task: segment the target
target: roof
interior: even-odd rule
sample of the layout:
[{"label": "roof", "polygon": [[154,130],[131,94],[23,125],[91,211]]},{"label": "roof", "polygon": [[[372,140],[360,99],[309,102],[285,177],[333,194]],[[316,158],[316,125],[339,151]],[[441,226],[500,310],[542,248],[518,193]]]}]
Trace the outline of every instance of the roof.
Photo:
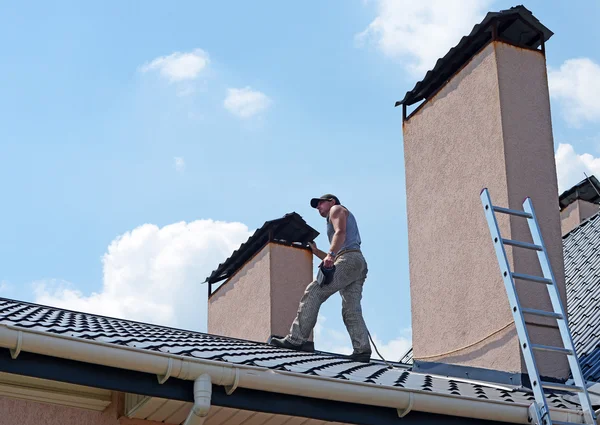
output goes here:
[{"label": "roof", "polygon": [[563,209],[578,199],[597,204],[600,204],[600,183],[594,175],[593,175],[588,178],[584,179],[574,186],[562,193],[559,197],[559,202],[561,210]]},{"label": "roof", "polygon": [[452,75],[460,69],[483,47],[492,41],[493,27],[497,22],[497,39],[533,49],[537,49],[542,43],[542,36],[545,43],[553,34],[550,30],[541,23],[528,9],[521,5],[497,12],[489,12],[485,17],[482,22],[474,26],[470,34],[463,37],[458,44],[454,47],[443,57],[437,61],[433,69],[427,72],[426,76],[411,89],[400,102],[396,102],[396,106],[403,104],[409,106],[429,97],[433,94],[450,79]]},{"label": "roof", "polygon": [[[395,364],[393,369],[380,362],[358,363],[341,356],[323,352],[308,353],[278,348],[262,343],[234,339],[196,332],[106,317],[0,298],[0,325],[8,325],[20,329],[59,335],[67,338],[96,341],[115,346],[126,346],[153,352],[169,353],[173,355],[243,365],[249,365],[267,369],[285,371],[302,376],[311,375],[344,381],[367,383],[389,387],[403,388],[418,392],[436,393],[451,397],[489,400],[498,403],[517,403],[530,404],[534,399],[531,393],[511,387],[498,387],[492,383],[468,381],[414,372],[399,364]],[[547,395],[550,407],[574,409],[578,408],[554,392]]]},{"label": "roof", "polygon": [[287,214],[281,218],[267,221],[244,243],[224,262],[217,267],[205,281],[211,284],[229,278],[247,261],[264,247],[269,241],[273,241],[290,245],[295,243],[306,247],[307,242],[312,242],[319,234],[319,232],[307,224],[299,214],[293,212]]},{"label": "roof", "polygon": [[585,379],[598,382],[600,378],[600,212],[583,222],[563,238],[563,244],[569,325]]}]

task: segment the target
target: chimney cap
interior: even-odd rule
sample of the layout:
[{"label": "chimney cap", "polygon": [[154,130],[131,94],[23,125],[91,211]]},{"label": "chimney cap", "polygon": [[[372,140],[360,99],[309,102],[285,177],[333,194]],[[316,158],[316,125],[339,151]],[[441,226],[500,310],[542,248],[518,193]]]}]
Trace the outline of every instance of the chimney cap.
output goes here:
[{"label": "chimney cap", "polygon": [[299,243],[304,246],[318,237],[319,232],[307,224],[305,220],[295,212],[284,215],[283,217],[265,222],[262,227],[256,230],[252,236],[236,250],[232,254],[232,255],[217,267],[205,281],[211,284],[229,278],[247,261],[264,247],[269,241],[275,241],[288,244]]},{"label": "chimney cap", "polygon": [[559,202],[561,211],[569,205],[579,199],[596,204],[600,204],[600,195],[597,194],[600,192],[600,183],[594,175],[592,175],[588,178],[584,179],[574,186],[562,193],[559,197]]},{"label": "chimney cap", "polygon": [[396,102],[395,106],[404,105],[409,106],[430,97],[441,87],[477,53],[486,45],[493,40],[493,27],[497,23],[497,30],[496,39],[532,49],[536,49],[551,37],[554,33],[545,26],[523,5],[519,5],[506,10],[502,10],[498,12],[488,12],[482,22],[474,26],[470,34],[463,37],[458,44],[454,47],[443,57],[437,61],[433,69],[427,72],[423,80],[418,82],[412,90],[406,93],[405,97],[400,101]]}]

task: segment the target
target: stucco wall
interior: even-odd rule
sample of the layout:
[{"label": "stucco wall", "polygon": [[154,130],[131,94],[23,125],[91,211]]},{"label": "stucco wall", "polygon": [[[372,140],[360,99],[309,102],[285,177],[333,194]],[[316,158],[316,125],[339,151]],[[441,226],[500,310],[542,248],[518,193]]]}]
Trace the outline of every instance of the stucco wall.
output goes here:
[{"label": "stucco wall", "polygon": [[597,205],[583,200],[577,199],[560,212],[562,234],[564,235],[575,228],[583,221],[599,211],[599,206]]},{"label": "stucco wall", "polygon": [[[564,264],[558,198],[558,190],[553,141],[549,94],[545,58],[541,51],[534,51],[496,42],[496,47],[503,134],[504,138],[509,199],[509,208],[522,208],[524,197],[531,197],[553,271],[562,299],[563,305],[566,306],[566,289],[564,279]],[[556,320],[527,316],[528,330],[532,341],[551,346],[562,346]],[[517,282],[517,290],[523,306],[546,310],[552,309],[545,286],[526,282]],[[568,373],[567,356],[548,352],[536,353],[539,371],[548,376],[565,377]],[[514,270],[528,274],[541,275],[541,269],[535,251],[514,248]],[[531,241],[530,231],[525,219],[511,218],[511,239]],[[537,325],[553,326],[554,331]]]},{"label": "stucco wall", "polygon": [[62,406],[32,401],[4,397],[0,397],[0,425],[161,425],[159,422],[125,418],[121,416],[119,411],[120,403],[117,397],[122,396],[114,394],[113,401],[103,412],[97,412],[78,408]]},{"label": "stucco wall", "polygon": [[583,221],[598,212],[600,208],[599,205],[595,204],[583,200],[579,200],[577,201],[579,208],[579,213],[580,221]]},{"label": "stucco wall", "polygon": [[562,234],[564,235],[576,227],[580,224],[580,216],[578,204],[578,200],[569,205],[560,212],[561,222],[561,226]]},{"label": "stucco wall", "polygon": [[268,338],[271,324],[270,301],[270,276],[271,252],[270,245],[267,245],[235,274],[220,287],[210,298],[208,302],[208,332],[212,334],[263,342]]},{"label": "stucco wall", "polygon": [[[437,356],[478,341],[512,322],[512,316],[479,196],[482,188],[487,187],[495,204],[516,207],[523,201],[522,193],[533,195],[536,209],[549,222],[546,242],[560,243],[560,227],[556,204],[554,218],[549,217],[548,206],[552,201],[557,204],[556,176],[551,176],[554,165],[547,94],[537,94],[546,84],[543,60],[515,55],[510,49],[519,49],[500,43],[492,43],[480,52],[430,100],[404,124],[404,138],[409,238],[413,347],[415,359],[464,365],[513,372],[524,371],[514,325],[479,344],[451,355]],[[502,234],[510,237],[512,228],[517,231],[506,216],[498,216]],[[516,170],[514,164],[507,166],[505,158],[517,158],[520,154],[524,157]],[[549,168],[541,172],[548,180],[533,178],[539,166]],[[529,79],[535,77],[544,81],[525,88]],[[558,260],[557,248],[553,246],[551,253],[553,260]],[[535,70],[523,69],[520,60],[525,60],[525,67],[535,66]],[[542,108],[533,114],[527,112],[528,108]],[[562,276],[562,266],[558,266],[558,275]],[[536,131],[541,131],[541,138],[536,136]],[[509,249],[509,260],[512,264],[512,256]],[[549,142],[551,156],[547,152]],[[540,158],[529,158],[539,154]]]},{"label": "stucco wall", "polygon": [[266,342],[272,334],[283,336],[287,334],[298,309],[298,304],[305,288],[312,281],[312,254],[307,250],[269,243],[231,278],[209,299],[208,314],[208,333],[262,342]]},{"label": "stucco wall", "polygon": [[292,322],[296,315],[300,300],[307,286],[313,279],[312,253],[307,250],[275,244],[271,244],[271,324],[273,334],[283,336],[289,332]]}]

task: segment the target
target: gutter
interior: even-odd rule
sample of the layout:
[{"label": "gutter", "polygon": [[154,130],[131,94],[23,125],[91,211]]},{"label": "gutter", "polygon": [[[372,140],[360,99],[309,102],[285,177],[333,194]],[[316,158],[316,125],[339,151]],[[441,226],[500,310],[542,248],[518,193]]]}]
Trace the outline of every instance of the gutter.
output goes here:
[{"label": "gutter", "polygon": [[[254,366],[240,365],[149,351],[134,347],[120,346],[100,341],[86,340],[72,336],[60,335],[9,325],[0,325],[0,346],[10,349],[14,359],[18,362],[18,352],[23,351],[77,361],[154,374],[162,384],[171,377],[186,380],[208,379],[215,385],[224,386],[228,394],[232,394],[238,387],[263,391],[397,409],[400,418],[412,411],[523,424],[528,424],[528,404],[477,399],[402,388],[394,388],[368,383],[342,381],[332,378],[296,374],[291,372],[271,370]],[[583,417],[580,412],[567,409],[550,409],[554,420],[583,424]],[[201,408],[198,413],[204,413]]]}]

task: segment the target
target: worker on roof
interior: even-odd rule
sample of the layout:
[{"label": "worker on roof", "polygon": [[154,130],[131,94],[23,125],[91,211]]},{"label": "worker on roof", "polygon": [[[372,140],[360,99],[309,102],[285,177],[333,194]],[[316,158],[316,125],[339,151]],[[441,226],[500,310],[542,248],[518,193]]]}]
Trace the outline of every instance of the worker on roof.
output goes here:
[{"label": "worker on roof", "polygon": [[361,243],[360,235],[355,217],[347,208],[341,205],[339,199],[330,193],[310,200],[310,205],[318,210],[319,214],[326,219],[328,236],[330,247],[327,253],[318,249],[314,242],[310,243],[313,254],[322,260],[318,277],[308,285],[300,302],[298,312],[288,335],[283,338],[272,337],[269,342],[273,346],[306,351],[305,344],[316,323],[320,305],[338,291],[342,298],[342,317],[352,342],[353,352],[350,358],[356,361],[369,362],[371,355],[368,330],[362,315],[361,303],[363,285],[366,279],[368,270],[366,261],[360,249]]}]

